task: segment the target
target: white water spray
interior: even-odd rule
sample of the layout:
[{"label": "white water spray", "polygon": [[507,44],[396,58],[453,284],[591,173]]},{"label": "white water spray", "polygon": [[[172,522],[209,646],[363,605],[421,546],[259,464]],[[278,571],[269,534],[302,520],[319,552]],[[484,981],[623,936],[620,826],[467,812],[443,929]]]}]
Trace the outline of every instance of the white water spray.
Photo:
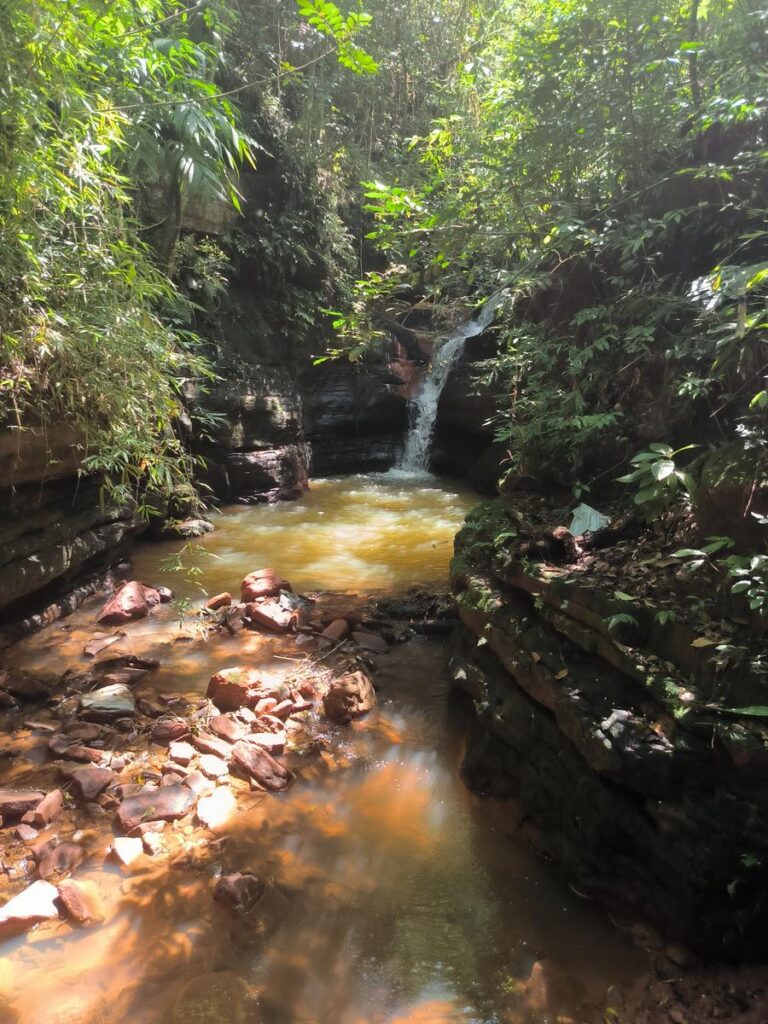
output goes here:
[{"label": "white water spray", "polygon": [[466,340],[480,334],[490,325],[504,293],[500,291],[491,296],[480,310],[476,319],[471,319],[462,324],[436,346],[419,392],[411,401],[409,407],[409,428],[403,452],[395,471],[411,474],[428,473],[433,438],[436,425],[439,399],[451,372],[460,361]]}]

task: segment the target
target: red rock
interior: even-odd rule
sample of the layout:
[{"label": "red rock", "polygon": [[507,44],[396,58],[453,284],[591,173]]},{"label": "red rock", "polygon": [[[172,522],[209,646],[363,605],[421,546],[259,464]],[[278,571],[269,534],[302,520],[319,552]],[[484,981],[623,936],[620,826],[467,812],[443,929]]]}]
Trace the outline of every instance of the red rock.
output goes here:
[{"label": "red rock", "polygon": [[21,841],[26,842],[32,842],[37,839],[39,834],[37,830],[28,824],[22,822],[16,829],[16,834]]},{"label": "red rock", "polygon": [[163,775],[159,785],[164,786],[176,785],[185,781],[186,776],[178,772],[170,771],[168,773]]},{"label": "red rock", "polygon": [[205,608],[212,610],[216,610],[232,605],[232,595],[226,591],[211,598],[205,602]]},{"label": "red rock", "polygon": [[56,887],[45,881],[39,879],[9,901],[0,910],[0,937],[5,938],[21,934],[39,922],[59,918],[59,912],[55,902],[58,895]]},{"label": "red rock", "polygon": [[110,731],[95,723],[79,722],[68,726],[65,730],[67,738],[72,741],[79,740],[87,743],[111,735]]},{"label": "red rock", "polygon": [[71,773],[72,780],[81,798],[87,802],[93,802],[115,779],[115,775],[110,769],[90,766],[77,769]]},{"label": "red rock", "polygon": [[299,684],[298,689],[301,696],[308,698],[312,698],[316,696],[316,689],[312,680],[307,678],[302,680]]},{"label": "red rock", "polygon": [[253,726],[253,731],[262,732],[283,733],[285,729],[285,724],[283,720],[270,714],[259,716]]},{"label": "red rock", "polygon": [[200,770],[208,779],[215,780],[223,777],[229,774],[229,770],[227,762],[223,759],[211,754],[205,754],[200,756]]},{"label": "red rock", "polygon": [[246,914],[252,910],[263,895],[266,887],[262,880],[251,874],[235,873],[221,877],[214,886],[213,899],[239,912]]},{"label": "red rock", "polygon": [[376,698],[374,689],[370,680],[361,670],[353,673],[349,673],[333,681],[323,699],[324,710],[327,717],[334,721],[345,723],[370,711],[376,705]]},{"label": "red rock", "polygon": [[185,778],[184,783],[197,797],[201,797],[210,793],[214,790],[215,786],[213,782],[205,777],[200,771],[193,771]]},{"label": "red rock", "polygon": [[77,843],[65,842],[57,846],[45,845],[38,861],[38,874],[43,879],[48,879],[56,875],[70,874],[83,860],[85,855],[83,850]]},{"label": "red rock", "polygon": [[272,569],[265,569],[257,570],[247,575],[241,582],[241,600],[246,604],[262,598],[276,596],[282,590],[292,590],[291,586]]},{"label": "red rock", "polygon": [[246,614],[252,623],[278,633],[287,633],[298,621],[298,615],[293,609],[284,607],[276,600],[266,600],[259,603],[249,603],[246,607]]},{"label": "red rock", "polygon": [[94,657],[128,634],[122,631],[115,634],[94,634],[93,638],[85,645],[83,653],[89,657]]},{"label": "red rock", "polygon": [[195,806],[196,798],[187,783],[158,788],[152,791],[140,793],[125,800],[118,809],[117,818],[126,834],[143,822],[159,820],[175,820],[184,816]]},{"label": "red rock", "polygon": [[344,619],[335,619],[322,631],[322,636],[334,641],[341,641],[350,635],[350,624]]},{"label": "red rock", "polygon": [[142,855],[144,851],[142,837],[116,837],[113,841],[111,849],[115,857],[123,866],[128,867]]},{"label": "red rock", "polygon": [[48,743],[49,750],[58,757],[65,757],[70,760],[86,763],[92,763],[100,761],[103,756],[103,750],[82,745],[73,741],[70,737],[59,734],[52,736]]},{"label": "red rock", "polygon": [[175,762],[183,767],[187,766],[195,755],[195,749],[191,744],[185,741],[173,741],[169,747],[169,757]]},{"label": "red rock", "polygon": [[352,635],[353,640],[361,647],[366,650],[376,653],[384,653],[388,651],[388,643],[381,637],[372,633],[356,631]]},{"label": "red rock", "polygon": [[265,789],[278,791],[286,788],[293,779],[293,773],[263,749],[243,740],[235,744],[232,753],[232,764],[249,778],[254,780]]},{"label": "red rock", "polygon": [[[163,596],[158,589],[142,584],[141,584],[146,602],[150,608],[155,607],[161,603],[163,603]],[[165,600],[168,601],[172,599],[172,592],[167,591],[168,595]]]},{"label": "red rock", "polygon": [[284,731],[279,733],[267,732],[254,733],[247,737],[246,742],[252,743],[261,748],[269,751],[273,753],[280,753],[284,750],[286,739],[286,735]]},{"label": "red rock", "polygon": [[[137,581],[129,581],[120,587],[105,605],[98,618],[98,622],[110,625],[118,625],[148,616],[150,606],[145,588]],[[160,603],[158,594],[156,603]]]},{"label": "red rock", "polygon": [[293,714],[298,714],[312,709],[314,705],[312,701],[301,698],[298,699],[293,702]]},{"label": "red rock", "polygon": [[246,727],[232,718],[226,715],[220,715],[212,717],[208,723],[210,731],[217,737],[230,743],[234,743],[245,735],[247,731]]},{"label": "red rock", "polygon": [[210,754],[224,759],[228,759],[232,750],[232,746],[224,741],[204,732],[200,732],[192,741],[196,749],[205,754]]},{"label": "red rock", "polygon": [[214,674],[209,681],[206,696],[211,699],[217,708],[222,712],[233,711],[241,707],[255,704],[257,700],[256,693],[262,684],[260,674],[253,670],[240,667],[236,667],[222,670]]},{"label": "red rock", "polygon": [[5,819],[21,816],[34,809],[41,803],[45,795],[42,791],[28,790],[0,789],[0,816]]},{"label": "red rock", "polygon": [[274,697],[267,697],[259,700],[256,704],[254,709],[257,715],[265,714],[270,712],[277,706],[278,702]]},{"label": "red rock", "polygon": [[289,699],[282,701],[273,708],[271,712],[271,715],[281,720],[285,721],[291,714],[294,708],[293,701]]},{"label": "red rock", "polygon": [[25,671],[12,669],[0,671],[0,689],[22,700],[36,700],[45,698],[50,695],[50,687],[39,678]]},{"label": "red rock", "polygon": [[154,742],[160,744],[168,744],[183,737],[188,736],[190,731],[188,723],[180,719],[166,719],[155,722],[152,728],[151,737]]},{"label": "red rock", "polygon": [[237,808],[237,801],[231,790],[226,787],[219,787],[211,794],[200,798],[197,807],[197,817],[203,826],[213,831],[226,824],[234,814]]},{"label": "red rock", "polygon": [[63,807],[63,795],[61,790],[57,788],[49,792],[37,806],[32,810],[26,812],[22,818],[22,822],[26,824],[41,828],[46,826],[56,817]]},{"label": "red rock", "polygon": [[113,685],[117,684],[130,685],[137,683],[148,674],[148,670],[126,667],[104,675],[100,680],[100,685]]},{"label": "red rock", "polygon": [[105,915],[103,905],[96,886],[90,882],[79,882],[67,878],[58,884],[58,897],[66,916],[81,926],[86,926],[103,920]]}]

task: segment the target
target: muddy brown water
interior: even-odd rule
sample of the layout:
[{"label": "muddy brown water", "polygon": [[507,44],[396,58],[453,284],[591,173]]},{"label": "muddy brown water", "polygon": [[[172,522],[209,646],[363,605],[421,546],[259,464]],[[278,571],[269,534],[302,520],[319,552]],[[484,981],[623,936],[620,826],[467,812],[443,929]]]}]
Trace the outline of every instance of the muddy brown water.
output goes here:
[{"label": "muddy brown water", "polygon": [[[187,855],[170,862],[146,858],[127,875],[103,860],[104,835],[76,877],[98,885],[106,911],[105,923],[84,931],[49,924],[0,947],[0,1024],[197,1024],[546,1024],[600,1021],[597,1008],[609,986],[626,987],[643,971],[644,960],[593,906],[579,899],[551,867],[538,860],[504,830],[503,808],[469,794],[458,773],[473,716],[466,700],[450,692],[444,644],[417,638],[381,656],[376,676],[381,701],[375,713],[349,727],[321,727],[332,743],[323,758],[300,765],[298,782],[284,795],[242,794],[239,811],[214,842],[197,846],[200,832],[189,829]],[[182,545],[145,545],[136,555],[136,575],[148,583],[169,582],[188,599],[236,587],[244,572],[271,563],[301,589],[382,590],[445,582],[452,538],[473,498],[442,480],[380,477],[320,481],[298,504],[226,510],[215,534],[200,544],[217,557],[205,557],[203,575],[182,583],[160,565]],[[163,665],[153,685],[198,697],[213,670],[240,662],[280,674],[306,655],[292,642],[251,634],[203,639],[168,606],[148,621],[129,627],[118,649],[159,652]],[[93,632],[98,600],[10,651],[7,662],[48,670],[83,665],[82,645]],[[212,886],[221,871],[253,871],[267,881],[267,892],[249,918],[239,918],[211,900]],[[42,758],[30,734],[19,727],[14,738],[15,762],[2,758],[3,783],[40,777]]]}]

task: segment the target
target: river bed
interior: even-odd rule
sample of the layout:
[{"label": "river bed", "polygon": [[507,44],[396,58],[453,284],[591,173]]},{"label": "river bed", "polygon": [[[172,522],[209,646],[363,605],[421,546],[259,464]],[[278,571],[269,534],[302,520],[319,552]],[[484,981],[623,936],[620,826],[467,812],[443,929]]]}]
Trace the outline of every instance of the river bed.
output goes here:
[{"label": "river bed", "polygon": [[[0,1024],[193,1024],[211,1021],[278,1024],[593,1024],[609,986],[627,987],[641,972],[645,961],[593,906],[577,897],[558,874],[503,831],[504,807],[473,797],[458,775],[472,716],[468,700],[450,691],[444,642],[419,638],[391,647],[376,663],[379,707],[351,726],[319,726],[327,742],[322,756],[299,767],[294,787],[279,796],[248,792],[226,830],[199,846],[194,827],[182,824],[190,849],[174,861],[146,858],[127,874],[105,861],[103,823],[94,821],[92,853],[76,874],[99,887],[106,910],[105,923],[84,931],[57,923],[5,944],[0,969]],[[433,478],[379,475],[318,482],[303,500],[289,505],[227,509],[217,522],[217,533],[191,546],[209,552],[186,582],[163,566],[182,544],[143,545],[136,553],[135,575],[149,584],[167,583],[188,602],[222,590],[235,591],[246,571],[272,564],[299,590],[398,592],[409,585],[444,586],[453,535],[474,498],[468,492]],[[179,633],[178,614],[165,605],[152,618],[128,627],[119,648],[159,654],[161,662],[153,686],[199,699],[213,670],[241,663],[280,674],[307,656],[292,640],[247,631],[235,637],[195,634],[194,621]],[[100,601],[93,599],[70,617],[16,646],[5,662],[40,670],[82,667],[82,645],[92,633]],[[239,919],[210,899],[221,871],[252,871],[268,885],[253,915]],[[14,762],[3,759],[5,782],[21,783],[46,770],[29,733],[17,727]],[[193,992],[217,992],[217,977],[225,989],[209,1004]]]}]

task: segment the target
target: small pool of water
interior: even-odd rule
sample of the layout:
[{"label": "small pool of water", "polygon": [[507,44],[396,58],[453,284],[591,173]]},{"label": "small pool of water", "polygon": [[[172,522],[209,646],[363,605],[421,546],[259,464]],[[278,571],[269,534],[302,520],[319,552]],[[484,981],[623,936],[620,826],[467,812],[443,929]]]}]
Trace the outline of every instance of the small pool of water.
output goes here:
[{"label": "small pool of water", "polygon": [[[313,480],[309,492],[296,502],[283,502],[270,506],[228,506],[215,518],[216,532],[188,545],[185,555],[186,566],[200,569],[199,579],[209,594],[232,589],[250,569],[272,566],[298,590],[370,590],[397,589],[415,585],[427,587],[445,583],[455,535],[469,509],[480,499],[465,486],[428,475],[392,473]],[[134,559],[137,577],[180,590],[178,573],[159,570],[159,563],[177,558],[179,544],[164,542],[141,545]],[[194,575],[186,589],[195,592]]]}]

